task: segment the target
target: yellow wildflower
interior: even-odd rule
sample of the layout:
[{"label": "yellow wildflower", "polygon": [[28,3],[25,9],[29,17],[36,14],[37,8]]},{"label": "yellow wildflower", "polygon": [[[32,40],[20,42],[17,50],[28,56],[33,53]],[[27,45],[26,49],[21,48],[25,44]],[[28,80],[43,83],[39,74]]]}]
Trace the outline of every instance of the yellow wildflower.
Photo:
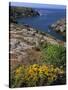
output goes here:
[{"label": "yellow wildflower", "polygon": [[31,67],[36,68],[40,67],[39,66],[38,64],[35,64]]},{"label": "yellow wildflower", "polygon": [[15,73],[18,74],[20,74],[22,69],[21,65],[19,68],[17,68]]},{"label": "yellow wildflower", "polygon": [[33,75],[34,73],[35,72],[31,69],[29,69],[27,73],[30,75]]}]

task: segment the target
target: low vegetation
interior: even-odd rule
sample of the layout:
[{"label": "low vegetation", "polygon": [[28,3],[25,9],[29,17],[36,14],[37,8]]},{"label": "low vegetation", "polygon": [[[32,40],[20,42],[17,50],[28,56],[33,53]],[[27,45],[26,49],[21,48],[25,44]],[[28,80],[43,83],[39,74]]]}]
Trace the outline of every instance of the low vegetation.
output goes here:
[{"label": "low vegetation", "polygon": [[42,64],[44,65],[32,64],[34,65],[31,65],[27,67],[26,67],[23,65],[18,66],[12,73],[13,77],[12,75],[11,87],[23,87],[27,86],[25,87],[36,86],[40,86],[43,85],[41,86],[47,85],[51,85],[54,81],[55,83],[58,78],[62,78],[63,80],[64,73],[65,73],[62,68],[59,68],[52,65],[46,65]]},{"label": "low vegetation", "polygon": [[41,47],[42,54],[42,58],[44,63],[56,65],[55,66],[61,67],[59,66],[65,67],[66,61],[66,51],[65,47],[59,45],[45,44]]},{"label": "low vegetation", "polygon": [[[36,56],[36,53],[33,59],[31,55],[33,52],[34,51],[29,51],[31,52],[28,59],[30,59],[27,61],[31,64],[27,64],[26,66],[22,64],[22,63],[17,66],[11,73],[11,85],[9,86],[14,87],[25,87],[40,86],[54,85],[61,84],[65,84],[66,82],[66,75],[65,77],[66,73],[65,68],[66,64],[65,59],[65,48],[61,46],[48,44],[42,44],[44,45],[40,45],[40,48],[41,56],[42,57],[38,58],[38,53]],[[29,62],[31,59],[33,63],[31,63]],[[36,63],[38,64],[35,64]]]}]

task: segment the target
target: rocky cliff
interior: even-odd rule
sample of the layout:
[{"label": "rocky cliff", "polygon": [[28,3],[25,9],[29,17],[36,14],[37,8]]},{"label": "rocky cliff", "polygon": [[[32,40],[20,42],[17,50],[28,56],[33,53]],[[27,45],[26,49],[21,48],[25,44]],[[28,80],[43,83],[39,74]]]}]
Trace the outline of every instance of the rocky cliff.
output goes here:
[{"label": "rocky cliff", "polygon": [[10,6],[9,8],[10,14],[10,21],[16,23],[16,18],[20,18],[33,16],[39,16],[40,14],[38,12],[31,8],[23,7]]}]

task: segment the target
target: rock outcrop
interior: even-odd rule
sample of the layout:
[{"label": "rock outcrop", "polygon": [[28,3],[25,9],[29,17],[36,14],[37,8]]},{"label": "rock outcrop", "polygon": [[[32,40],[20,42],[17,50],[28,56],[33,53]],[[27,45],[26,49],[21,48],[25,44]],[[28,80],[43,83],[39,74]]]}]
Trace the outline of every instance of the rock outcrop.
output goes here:
[{"label": "rock outcrop", "polygon": [[62,20],[59,20],[55,23],[50,26],[50,28],[61,34],[65,37],[66,37],[66,20],[64,19],[60,19]]}]

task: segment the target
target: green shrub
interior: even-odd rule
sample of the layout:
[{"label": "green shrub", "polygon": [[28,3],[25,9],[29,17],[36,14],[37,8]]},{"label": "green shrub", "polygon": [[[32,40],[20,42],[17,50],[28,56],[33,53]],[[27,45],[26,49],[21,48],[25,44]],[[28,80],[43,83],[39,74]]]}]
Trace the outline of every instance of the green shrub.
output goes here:
[{"label": "green shrub", "polygon": [[42,54],[42,58],[44,63],[56,65],[56,66],[61,67],[59,66],[65,67],[66,63],[66,52],[65,48],[59,45],[55,45],[49,44],[45,47],[45,44],[44,46],[41,50]]}]

